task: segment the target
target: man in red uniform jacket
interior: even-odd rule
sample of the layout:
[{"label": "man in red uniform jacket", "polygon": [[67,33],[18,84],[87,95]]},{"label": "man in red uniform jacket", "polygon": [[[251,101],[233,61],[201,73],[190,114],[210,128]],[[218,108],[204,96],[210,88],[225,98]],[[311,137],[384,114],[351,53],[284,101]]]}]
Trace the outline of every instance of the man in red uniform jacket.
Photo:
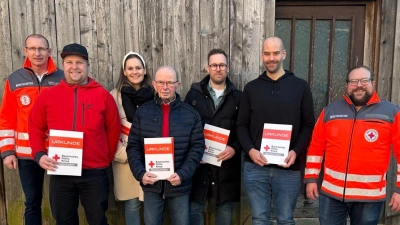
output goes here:
[{"label": "man in red uniform jacket", "polygon": [[32,160],[31,149],[28,138],[28,117],[33,105],[41,91],[47,88],[58,84],[63,77],[63,71],[57,68],[51,57],[51,51],[48,40],[43,36],[39,34],[32,34],[27,37],[25,41],[25,46],[23,50],[26,57],[23,67],[15,71],[6,78],[3,96],[0,108],[0,144],[1,156],[5,165],[10,169],[18,169],[22,187],[26,199],[25,206],[24,220],[26,225],[42,225],[41,210],[43,186],[44,170]]},{"label": "man in red uniform jacket", "polygon": [[52,213],[58,225],[79,224],[77,211],[79,200],[83,206],[89,224],[103,225],[108,223],[105,214],[108,206],[109,182],[106,171],[113,159],[120,135],[120,120],[116,104],[109,92],[93,79],[88,77],[88,53],[84,46],[77,44],[71,44],[64,47],[61,56],[63,60],[64,73],[65,77],[60,84],[43,92],[33,107],[29,120],[29,139],[32,149],[34,160],[45,170],[55,171],[57,167],[55,160],[47,156],[47,150],[45,146],[46,134],[49,129],[83,132],[83,143],[82,176],[73,176],[51,175],[50,180],[50,201]]},{"label": "man in red uniform jacket", "polygon": [[[389,165],[392,146],[399,169],[400,155],[400,108],[392,103],[380,99],[375,91],[374,73],[368,67],[359,66],[350,70],[346,77],[346,92],[341,100],[336,101],[330,104],[323,109],[315,126],[311,143],[308,149],[304,183],[307,183],[307,196],[313,200],[319,199],[319,219],[321,225],[340,224],[346,224],[347,216],[349,216],[351,224],[374,225],[378,223],[381,212],[386,196],[386,175]],[[393,211],[400,211],[400,171],[398,171],[396,187],[389,204]],[[320,194],[318,193],[317,182],[323,164],[324,175]]]}]

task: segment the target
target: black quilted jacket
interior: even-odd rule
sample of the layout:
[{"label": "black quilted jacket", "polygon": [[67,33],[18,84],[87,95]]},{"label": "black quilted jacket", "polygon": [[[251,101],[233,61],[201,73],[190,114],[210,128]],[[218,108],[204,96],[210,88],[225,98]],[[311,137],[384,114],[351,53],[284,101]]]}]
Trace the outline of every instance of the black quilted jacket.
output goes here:
[{"label": "black quilted jacket", "polygon": [[[181,185],[173,186],[167,181],[159,181],[152,185],[145,185],[141,184],[143,191],[162,193],[167,197],[173,197],[190,194],[192,182],[192,177],[202,157],[205,148],[202,123],[198,112],[190,106],[180,100],[178,93],[176,100],[171,103],[170,116],[170,137],[174,137],[174,166],[175,171],[179,176],[181,180]],[[140,106],[137,110],[133,121],[128,140],[127,150],[128,160],[131,169],[135,178],[141,182],[145,173],[144,156],[144,138],[150,138],[161,137],[162,114],[161,101],[157,95],[155,99]]]}]

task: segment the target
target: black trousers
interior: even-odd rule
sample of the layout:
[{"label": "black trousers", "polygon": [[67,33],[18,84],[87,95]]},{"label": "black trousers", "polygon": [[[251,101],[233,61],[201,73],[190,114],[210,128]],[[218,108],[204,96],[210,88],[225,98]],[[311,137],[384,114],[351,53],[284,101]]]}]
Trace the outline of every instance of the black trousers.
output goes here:
[{"label": "black trousers", "polygon": [[82,176],[71,176],[51,175],[50,180],[50,202],[52,213],[57,225],[79,225],[79,219],[77,209],[79,205],[79,200],[80,200],[85,212],[87,222],[91,225],[108,225],[105,213],[108,207],[109,183],[107,173],[107,169],[86,169],[82,171]]}]

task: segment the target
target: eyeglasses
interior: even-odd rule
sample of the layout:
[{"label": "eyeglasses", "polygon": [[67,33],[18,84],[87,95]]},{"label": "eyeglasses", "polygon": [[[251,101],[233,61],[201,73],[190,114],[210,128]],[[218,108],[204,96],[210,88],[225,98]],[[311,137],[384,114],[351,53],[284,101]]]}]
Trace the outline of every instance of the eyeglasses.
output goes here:
[{"label": "eyeglasses", "polygon": [[224,70],[228,67],[227,66],[226,64],[218,64],[220,65],[216,64],[207,65],[211,68],[210,69],[214,71],[217,70],[218,67],[220,70]]},{"label": "eyeglasses", "polygon": [[38,47],[39,48],[33,47],[25,47],[29,52],[33,52],[32,53],[37,51],[37,50],[41,53],[47,52],[46,51],[50,48]]},{"label": "eyeglasses", "polygon": [[361,79],[352,79],[347,82],[349,84],[353,86],[357,85],[360,81],[361,85],[366,85],[372,80],[369,78],[363,78]]},{"label": "eyeglasses", "polygon": [[167,82],[161,81],[154,81],[158,87],[164,87],[165,84],[167,87],[173,87],[175,83],[178,83],[178,81],[165,81]]}]

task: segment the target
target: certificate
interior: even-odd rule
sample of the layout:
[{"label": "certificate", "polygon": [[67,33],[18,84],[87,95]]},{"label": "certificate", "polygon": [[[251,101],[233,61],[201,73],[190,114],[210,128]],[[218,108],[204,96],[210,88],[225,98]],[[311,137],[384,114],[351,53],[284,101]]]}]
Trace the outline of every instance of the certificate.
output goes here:
[{"label": "certificate", "polygon": [[288,154],[291,136],[292,129],[292,125],[274,124],[264,123],[264,127],[262,136],[262,140],[261,144],[260,151],[264,156],[270,164],[286,164],[284,161]]},{"label": "certificate", "polygon": [[158,180],[164,180],[170,177],[174,172],[174,141],[173,137],[166,137],[164,138],[144,138],[145,165],[147,171],[156,175]]},{"label": "certificate", "polygon": [[49,143],[48,156],[56,161],[57,166],[56,171],[47,171],[47,174],[52,175],[62,175],[77,176],[81,176],[82,168],[83,139],[83,132],[71,131],[56,130],[50,129],[49,139]]},{"label": "certificate", "polygon": [[205,143],[205,149],[204,154],[202,160],[207,163],[210,164],[217,166],[221,166],[222,161],[217,162],[217,155],[223,151],[225,150],[228,140],[230,132],[230,131],[225,129],[214,126],[207,124],[205,124],[203,132],[204,133]]},{"label": "certificate", "polygon": [[121,119],[121,131],[120,138],[119,140],[117,149],[119,150],[121,149],[125,150],[127,146],[128,138],[130,130],[132,124],[126,120],[125,119]]}]

